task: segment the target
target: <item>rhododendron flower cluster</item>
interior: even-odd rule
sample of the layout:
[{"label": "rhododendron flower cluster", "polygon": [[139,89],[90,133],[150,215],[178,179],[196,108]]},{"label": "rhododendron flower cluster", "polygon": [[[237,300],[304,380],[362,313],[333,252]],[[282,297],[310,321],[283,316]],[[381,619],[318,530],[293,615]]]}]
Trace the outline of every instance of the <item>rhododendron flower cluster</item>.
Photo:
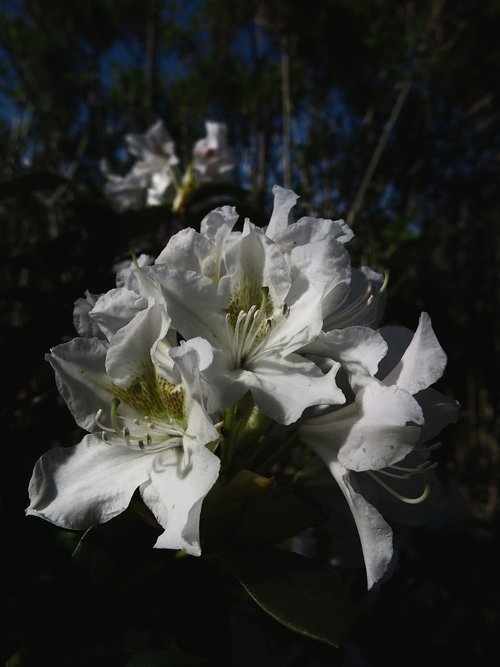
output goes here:
[{"label": "rhododendron flower cluster", "polygon": [[[126,509],[136,491],[162,528],[155,546],[201,554],[200,519],[204,500],[215,485],[228,483],[238,472],[254,469],[255,461],[268,462],[268,476],[289,452],[278,440],[306,448],[324,464],[344,494],[358,530],[370,588],[385,575],[393,556],[392,529],[371,501],[373,487],[404,507],[425,501],[434,472],[426,444],[457,415],[457,405],[430,387],[443,373],[447,359],[434,334],[429,316],[423,312],[415,334],[400,326],[377,329],[385,302],[385,278],[366,267],[352,268],[346,245],[354,235],[343,221],[303,217],[295,221],[291,215],[298,195],[275,185],[273,213],[266,228],[257,227],[248,219],[237,228],[238,214],[232,206],[219,207],[205,217],[198,232],[188,227],[172,237],[151,266],[141,258],[120,274],[117,287],[102,295],[89,295],[75,304],[75,323],[80,337],[53,348],[48,356],[61,393],[78,424],[88,433],[76,447],[51,449],[36,464],[30,484],[30,505],[27,512],[66,528],[83,529],[107,521]],[[206,174],[218,168],[208,137],[196,150],[196,160],[206,159]],[[244,403],[247,424],[236,436],[231,426],[235,413]],[[173,159],[166,136],[161,137],[165,161],[170,165]],[[143,141],[136,141],[138,155],[146,160]]]}]

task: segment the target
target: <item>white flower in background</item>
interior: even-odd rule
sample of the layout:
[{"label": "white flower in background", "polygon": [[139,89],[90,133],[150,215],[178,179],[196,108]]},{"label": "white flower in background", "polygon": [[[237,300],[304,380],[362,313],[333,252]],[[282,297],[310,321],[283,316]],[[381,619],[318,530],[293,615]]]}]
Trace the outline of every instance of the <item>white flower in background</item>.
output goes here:
[{"label": "white flower in background", "polygon": [[339,365],[334,362],[326,374],[313,362],[295,352],[316,338],[322,327],[322,301],[325,275],[334,281],[338,261],[321,255],[317,259],[323,266],[315,272],[322,277],[316,279],[311,267],[292,266],[279,245],[247,220],[242,234],[231,235],[231,230],[238,217],[233,208],[225,207],[208,215],[202,223],[199,233],[191,229],[184,230],[172,238],[150,273],[160,285],[175,329],[187,340],[200,335],[212,345],[214,360],[203,376],[210,385],[209,409],[213,411],[234,405],[248,390],[263,413],[282,424],[294,423],[306,408],[318,404],[338,404],[344,401],[343,395],[336,385],[334,377]]},{"label": "white flower in background", "polygon": [[[456,420],[458,405],[429,387],[441,377],[446,364],[446,356],[435,337],[428,315],[423,312],[416,332],[409,341],[408,329],[390,328],[383,332],[387,341],[375,331],[371,341],[365,341],[365,354],[372,347],[371,365],[376,364],[386,355],[379,367],[379,379],[364,374],[360,364],[345,365],[353,388],[354,400],[346,406],[306,420],[299,426],[299,438],[314,450],[327,466],[344,494],[356,523],[363,551],[369,588],[381,579],[386,572],[393,558],[392,530],[380,513],[369,501],[370,485],[376,485],[393,500],[408,504],[415,504],[423,501],[428,494],[429,485],[419,481],[433,468],[426,455],[425,444],[446,425]],[[418,495],[412,495],[418,486]]]},{"label": "white flower in background", "polygon": [[[89,319],[101,329],[101,338],[79,338],[53,348],[48,358],[55,371],[58,387],[78,424],[90,432],[76,447],[52,449],[42,456],[35,466],[29,487],[30,501],[27,514],[39,516],[63,528],[83,529],[109,520],[126,509],[136,489],[164,530],[154,546],[162,548],[182,549],[191,554],[200,555],[199,524],[202,501],[217,479],[221,462],[206,446],[218,439],[218,434],[206,411],[199,379],[200,372],[211,362],[210,345],[199,338],[177,346],[169,328],[169,316],[151,295],[147,297],[122,287],[101,296],[89,313]],[[146,284],[146,290],[155,291],[154,284]]]},{"label": "white flower in background", "polygon": [[105,187],[105,194],[117,210],[138,209],[147,206],[160,205],[165,202],[167,195],[175,184],[175,174],[173,170],[179,161],[175,151],[175,144],[160,119],[143,134],[128,134],[125,138],[129,153],[138,159],[127,176],[121,177],[110,172],[105,161],[101,162],[101,168],[107,180]]},{"label": "white flower in background", "polygon": [[194,146],[193,153],[193,168],[200,182],[228,181],[232,180],[232,172],[237,164],[237,155],[235,150],[229,146],[227,138],[228,134],[227,126],[223,123],[207,121],[205,124],[206,130],[206,137],[197,141]]}]

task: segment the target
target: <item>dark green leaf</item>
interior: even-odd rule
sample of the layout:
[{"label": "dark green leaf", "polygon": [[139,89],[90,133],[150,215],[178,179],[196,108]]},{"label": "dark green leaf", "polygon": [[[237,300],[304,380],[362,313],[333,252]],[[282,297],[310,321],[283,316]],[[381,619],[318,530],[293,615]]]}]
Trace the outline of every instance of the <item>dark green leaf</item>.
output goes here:
[{"label": "dark green leaf", "polygon": [[259,606],[270,615],[288,628],[305,636],[322,641],[337,648],[345,636],[351,624],[353,613],[353,607],[350,592],[342,581],[331,568],[291,552],[271,547],[255,547],[245,543],[234,545],[219,542],[210,545],[212,550],[236,577]]},{"label": "dark green leaf", "polygon": [[238,538],[254,542],[261,542],[276,543],[296,535],[309,527],[320,525],[325,519],[324,513],[317,507],[307,504],[295,494],[290,493],[273,497],[268,503],[256,504],[247,508],[242,514],[233,534]]},{"label": "dark green leaf", "polygon": [[149,559],[158,555],[152,548],[157,536],[157,532],[149,526],[132,510],[128,510],[110,521],[87,530],[84,534],[73,553],[73,560],[79,569],[84,572],[92,584],[98,587],[112,585],[120,579],[127,578],[133,573],[137,574],[144,566],[148,566]]}]

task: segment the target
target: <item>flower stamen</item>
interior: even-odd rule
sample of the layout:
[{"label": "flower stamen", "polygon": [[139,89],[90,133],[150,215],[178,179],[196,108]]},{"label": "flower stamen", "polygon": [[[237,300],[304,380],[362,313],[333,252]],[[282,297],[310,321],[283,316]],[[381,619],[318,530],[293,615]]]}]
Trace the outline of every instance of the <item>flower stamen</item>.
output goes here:
[{"label": "flower stamen", "polygon": [[[383,488],[392,496],[398,500],[407,504],[415,505],[424,502],[427,498],[429,496],[432,485],[430,482],[427,482],[424,487],[422,494],[416,498],[411,498],[404,496],[396,491],[378,477],[378,475],[371,471],[366,471],[369,476],[371,477]],[[378,471],[379,473],[383,471]]]}]

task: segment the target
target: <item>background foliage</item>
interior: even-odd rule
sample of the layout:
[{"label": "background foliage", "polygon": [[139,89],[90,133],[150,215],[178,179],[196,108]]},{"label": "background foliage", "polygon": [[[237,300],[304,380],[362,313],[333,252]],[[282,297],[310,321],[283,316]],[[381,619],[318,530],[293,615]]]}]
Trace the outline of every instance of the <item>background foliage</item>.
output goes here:
[{"label": "background foliage", "polygon": [[[12,665],[232,664],[239,665],[439,665],[484,664],[499,620],[498,458],[499,399],[496,362],[499,353],[500,147],[498,95],[500,2],[454,1],[314,0],[310,3],[216,0],[169,1],[95,0],[69,4],[51,0],[4,1],[0,13],[0,163],[2,367],[3,482],[4,584],[8,614],[2,658]],[[142,132],[160,117],[169,129],[185,164],[207,118],[224,121],[242,158],[239,178],[247,194],[240,205],[262,224],[270,208],[269,192],[274,182],[296,189],[305,213],[347,219],[357,233],[350,249],[356,261],[390,271],[389,300],[385,321],[415,327],[421,309],[427,310],[450,361],[442,389],[462,403],[461,422],[444,434],[444,446],[437,453],[446,494],[446,513],[430,527],[400,531],[401,568],[378,594],[365,595],[362,571],[347,557],[338,567],[356,594],[358,613],[348,641],[340,651],[292,636],[252,607],[224,595],[230,575],[187,560],[176,561],[168,574],[158,554],[151,556],[150,571],[134,578],[134,542],[116,549],[116,576],[92,589],[68,558],[79,537],[23,517],[27,484],[35,458],[52,446],[76,443],[81,436],[59,398],[44,352],[73,335],[72,304],[87,289],[96,294],[113,286],[113,265],[129,257],[130,246],[155,253],[181,224],[196,224],[205,209],[196,201],[183,217],[174,219],[167,207],[117,215],[103,198],[99,161],[104,157],[122,174],[131,162],[122,149],[125,132]],[[233,642],[222,646],[219,638],[231,627]],[[197,662],[182,663],[182,652],[201,656]]]}]

